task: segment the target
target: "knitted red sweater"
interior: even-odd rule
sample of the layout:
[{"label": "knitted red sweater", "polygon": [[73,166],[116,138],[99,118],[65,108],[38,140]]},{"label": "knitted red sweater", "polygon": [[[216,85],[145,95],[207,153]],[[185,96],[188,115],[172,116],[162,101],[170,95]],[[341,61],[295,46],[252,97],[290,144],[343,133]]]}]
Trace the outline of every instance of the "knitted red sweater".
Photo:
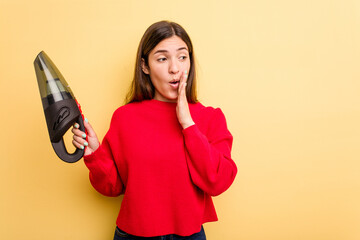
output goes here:
[{"label": "knitted red sweater", "polygon": [[119,228],[133,235],[148,237],[171,234],[187,236],[199,231],[203,223],[218,220],[211,197],[221,194],[231,185],[237,172],[237,167],[231,158],[232,136],[227,127],[225,118],[220,108],[205,107],[199,103],[189,105],[191,115],[195,124],[185,129],[179,124],[176,114],[176,103],[163,102],[156,100],[146,100],[141,102],[127,104],[119,108],[114,112],[109,129],[100,147],[92,154],[84,157],[85,164],[90,171],[90,180],[94,188],[99,192],[107,196],[116,196],[124,194],[119,214],[116,223]]}]

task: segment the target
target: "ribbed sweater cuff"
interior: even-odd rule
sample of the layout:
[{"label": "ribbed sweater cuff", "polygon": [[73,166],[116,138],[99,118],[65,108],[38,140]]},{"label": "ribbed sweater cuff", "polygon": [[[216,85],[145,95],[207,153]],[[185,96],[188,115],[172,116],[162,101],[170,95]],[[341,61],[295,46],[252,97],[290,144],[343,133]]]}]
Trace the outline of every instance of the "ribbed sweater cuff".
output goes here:
[{"label": "ribbed sweater cuff", "polygon": [[201,130],[198,129],[198,128],[196,124],[195,124],[193,125],[192,125],[182,130],[183,134],[186,135],[190,135],[195,133]]},{"label": "ribbed sweater cuff", "polygon": [[84,161],[88,163],[93,162],[100,156],[102,151],[101,150],[101,144],[94,152],[86,156],[84,156]]}]

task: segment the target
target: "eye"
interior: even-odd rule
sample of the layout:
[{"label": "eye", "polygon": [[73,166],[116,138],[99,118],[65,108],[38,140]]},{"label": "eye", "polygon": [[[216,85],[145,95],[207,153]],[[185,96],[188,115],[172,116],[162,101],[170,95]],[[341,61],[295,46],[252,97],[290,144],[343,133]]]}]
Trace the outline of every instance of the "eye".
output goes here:
[{"label": "eye", "polygon": [[166,58],[158,58],[157,60],[158,62],[162,62],[166,61]]},{"label": "eye", "polygon": [[185,56],[180,56],[180,60],[184,60],[187,59],[187,56],[183,55]]}]

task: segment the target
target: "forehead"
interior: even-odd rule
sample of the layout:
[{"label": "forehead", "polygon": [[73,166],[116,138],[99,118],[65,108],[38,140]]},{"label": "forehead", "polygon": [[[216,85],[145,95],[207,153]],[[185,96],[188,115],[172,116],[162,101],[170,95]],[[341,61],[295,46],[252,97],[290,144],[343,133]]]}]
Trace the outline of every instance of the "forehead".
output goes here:
[{"label": "forehead", "polygon": [[171,51],[176,51],[177,49],[185,47],[187,50],[188,48],[185,42],[179,37],[175,35],[171,37],[166,39],[165,39],[158,43],[152,51],[152,53],[154,53],[159,50],[166,50],[170,52]]}]

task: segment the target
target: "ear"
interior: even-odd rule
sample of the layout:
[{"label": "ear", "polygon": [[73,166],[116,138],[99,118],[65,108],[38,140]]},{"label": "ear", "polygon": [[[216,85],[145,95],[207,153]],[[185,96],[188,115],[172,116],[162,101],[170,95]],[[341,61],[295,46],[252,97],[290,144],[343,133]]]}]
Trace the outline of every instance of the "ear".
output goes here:
[{"label": "ear", "polygon": [[145,63],[145,61],[142,57],[141,62],[141,66],[142,70],[145,74],[149,74],[150,73],[149,68]]}]

